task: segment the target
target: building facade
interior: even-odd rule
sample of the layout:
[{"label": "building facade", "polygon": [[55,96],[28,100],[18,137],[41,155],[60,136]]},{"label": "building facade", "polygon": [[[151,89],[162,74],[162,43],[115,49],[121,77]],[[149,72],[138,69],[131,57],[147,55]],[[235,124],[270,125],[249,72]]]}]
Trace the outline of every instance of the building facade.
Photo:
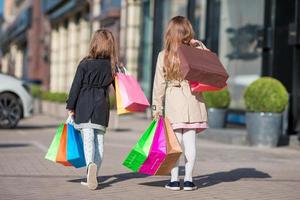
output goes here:
[{"label": "building facade", "polygon": [[120,60],[127,67],[131,74],[137,77],[138,65],[138,52],[140,44],[140,19],[141,1],[130,0],[126,1],[116,0],[74,0],[70,1],[60,0],[21,0],[17,1],[4,1],[4,8],[5,11],[4,16],[3,33],[1,39],[1,49],[3,53],[1,64],[1,72],[42,84],[44,89],[54,92],[68,92],[77,67],[80,61],[87,55],[90,39],[93,32],[100,28],[105,28],[111,30],[115,36],[119,54]]},{"label": "building facade", "polygon": [[43,0],[43,11],[51,25],[51,47],[49,52],[50,60],[50,90],[54,92],[68,92],[70,88],[76,69],[80,60],[86,56],[88,52],[89,42],[93,32],[100,28],[104,28],[112,31],[116,39],[120,61],[125,64],[131,74],[137,77],[138,65],[138,53],[140,45],[140,26],[141,20],[136,19],[140,19],[141,1],[127,0],[129,1],[113,0],[114,1],[101,0],[83,1],[85,0],[63,1]]},{"label": "building facade", "polygon": [[50,59],[50,91],[57,92],[67,92],[69,89],[79,62],[87,54],[90,37],[90,29],[91,29],[89,20],[90,16],[90,4],[86,1],[81,1],[43,0],[42,11],[51,25],[50,38],[50,46],[48,54]]},{"label": "building facade", "polygon": [[4,21],[2,31],[1,43],[2,59],[1,61],[2,65],[1,71],[4,73],[10,74],[20,78],[36,82],[43,83],[46,89],[49,82],[49,61],[47,58],[47,50],[49,46],[47,39],[47,34],[49,31],[49,25],[41,11],[40,6],[41,1],[37,0],[21,0],[17,1],[4,1],[4,14],[3,12]]},{"label": "building facade", "polygon": [[[0,16],[0,38],[4,37],[3,36],[2,26],[4,21],[3,16],[1,11]],[[2,68],[2,50],[0,47],[0,72]],[[1,46],[1,41],[0,44]]]}]

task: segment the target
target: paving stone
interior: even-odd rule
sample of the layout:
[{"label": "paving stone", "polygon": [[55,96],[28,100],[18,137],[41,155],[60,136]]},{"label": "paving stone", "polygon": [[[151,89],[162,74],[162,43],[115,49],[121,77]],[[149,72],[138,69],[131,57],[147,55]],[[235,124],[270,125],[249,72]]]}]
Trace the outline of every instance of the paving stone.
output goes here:
[{"label": "paving stone", "polygon": [[[200,189],[191,192],[181,191],[174,192],[166,190],[164,186],[169,180],[169,176],[148,176],[134,173],[122,166],[122,161],[150,122],[141,114],[119,117],[117,126],[113,127],[117,119],[112,112],[111,127],[105,136],[104,161],[98,178],[100,182],[99,189],[95,191],[91,191],[80,185],[80,181],[84,180],[85,169],[77,169],[56,164],[44,159],[46,151],[55,133],[56,127],[65,120],[42,115],[38,115],[22,121],[19,128],[12,130],[0,130],[0,200],[13,199],[31,200],[52,199],[105,199],[169,199],[234,200],[244,200],[248,199],[265,200],[269,199],[276,200],[297,200],[300,196],[300,150],[283,147],[270,149],[215,143],[197,137],[197,157],[194,174],[194,180]],[[182,178],[185,169],[181,166],[180,173]],[[181,165],[183,165],[183,158],[181,158]]]}]

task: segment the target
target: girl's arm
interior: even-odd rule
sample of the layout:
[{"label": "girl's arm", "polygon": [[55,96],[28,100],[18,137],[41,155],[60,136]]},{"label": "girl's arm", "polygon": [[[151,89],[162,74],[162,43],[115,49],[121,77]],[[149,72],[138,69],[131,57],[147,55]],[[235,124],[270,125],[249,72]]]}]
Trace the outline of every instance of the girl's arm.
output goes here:
[{"label": "girl's arm", "polygon": [[152,101],[152,105],[153,117],[158,117],[158,116],[163,114],[163,107],[166,85],[163,68],[163,58],[162,53],[159,53],[157,60],[156,69],[153,86]]},{"label": "girl's arm", "polygon": [[75,108],[79,93],[80,93],[80,89],[82,85],[83,75],[83,67],[81,62],[77,68],[74,79],[72,83],[72,85],[69,94],[68,100],[66,101],[67,103],[66,109],[71,110],[69,111],[74,111],[75,109]]}]

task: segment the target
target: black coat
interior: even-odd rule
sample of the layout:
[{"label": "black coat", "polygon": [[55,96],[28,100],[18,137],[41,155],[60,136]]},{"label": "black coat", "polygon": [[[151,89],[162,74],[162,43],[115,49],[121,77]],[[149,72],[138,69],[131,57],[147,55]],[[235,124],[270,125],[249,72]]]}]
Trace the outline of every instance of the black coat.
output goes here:
[{"label": "black coat", "polygon": [[109,96],[108,91],[109,87],[113,82],[113,77],[111,69],[111,64],[109,59],[85,59],[81,61],[78,67],[72,84],[67,102],[66,109],[75,111],[75,124],[86,123],[90,120],[93,123],[101,125],[107,127],[109,120]]}]

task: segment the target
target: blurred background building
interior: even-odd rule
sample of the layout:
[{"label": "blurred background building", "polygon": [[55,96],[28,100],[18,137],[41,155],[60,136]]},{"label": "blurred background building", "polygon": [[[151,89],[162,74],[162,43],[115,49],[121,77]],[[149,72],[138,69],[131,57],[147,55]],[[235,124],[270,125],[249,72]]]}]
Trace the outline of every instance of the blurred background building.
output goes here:
[{"label": "blurred background building", "polygon": [[2,25],[1,47],[2,53],[2,72],[14,75],[18,77],[35,81],[41,81],[46,87],[49,83],[49,75],[48,71],[49,69],[48,50],[49,46],[48,42],[49,38],[48,34],[49,30],[47,23],[40,7],[40,1],[21,0],[11,1],[2,1],[3,5],[3,13],[4,21]]},{"label": "blurred background building", "polygon": [[119,48],[120,59],[127,67],[130,73],[138,78],[146,94],[150,99],[157,56],[163,45],[163,34],[168,21],[174,16],[179,15],[187,16],[192,23],[196,34],[196,38],[201,40],[213,51],[217,53],[230,75],[228,83],[232,98],[231,108],[234,112],[243,111],[244,107],[242,99],[244,88],[260,76],[272,76],[282,81],[290,93],[289,132],[300,131],[300,16],[300,0],[153,0],[3,0],[3,24],[0,13],[1,37],[1,72],[11,74],[20,78],[41,82],[44,88],[51,91],[68,92],[78,63],[87,53],[91,34],[100,27],[110,29],[116,37]]}]

